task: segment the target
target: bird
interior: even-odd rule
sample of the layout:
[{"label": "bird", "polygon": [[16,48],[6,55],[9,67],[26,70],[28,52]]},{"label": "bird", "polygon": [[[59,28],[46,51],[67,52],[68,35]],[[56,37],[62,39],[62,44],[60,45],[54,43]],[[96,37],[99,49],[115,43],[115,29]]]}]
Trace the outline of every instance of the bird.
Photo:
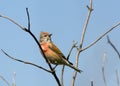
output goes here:
[{"label": "bird", "polygon": [[40,34],[40,38],[39,43],[45,56],[50,63],[57,65],[65,65],[70,67],[78,72],[82,72],[83,71],[74,66],[73,65],[70,61],[68,61],[64,55],[56,45],[52,42],[51,37],[53,35],[47,32],[41,32]]}]

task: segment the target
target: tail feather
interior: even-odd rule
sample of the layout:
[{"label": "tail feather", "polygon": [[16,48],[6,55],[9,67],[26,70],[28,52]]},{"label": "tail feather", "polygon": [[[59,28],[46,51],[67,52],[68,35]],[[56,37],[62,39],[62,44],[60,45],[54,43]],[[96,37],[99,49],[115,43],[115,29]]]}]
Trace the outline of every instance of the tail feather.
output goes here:
[{"label": "tail feather", "polygon": [[68,64],[66,65],[72,68],[72,69],[76,70],[76,71],[81,73],[83,71],[74,66],[70,64]]}]

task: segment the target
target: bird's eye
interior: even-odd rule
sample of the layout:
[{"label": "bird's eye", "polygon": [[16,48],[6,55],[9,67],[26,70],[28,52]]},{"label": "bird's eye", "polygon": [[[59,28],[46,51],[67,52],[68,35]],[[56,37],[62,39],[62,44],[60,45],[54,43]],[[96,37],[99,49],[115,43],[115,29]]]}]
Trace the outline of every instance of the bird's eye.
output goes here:
[{"label": "bird's eye", "polygon": [[44,37],[47,37],[47,35],[44,35]]}]

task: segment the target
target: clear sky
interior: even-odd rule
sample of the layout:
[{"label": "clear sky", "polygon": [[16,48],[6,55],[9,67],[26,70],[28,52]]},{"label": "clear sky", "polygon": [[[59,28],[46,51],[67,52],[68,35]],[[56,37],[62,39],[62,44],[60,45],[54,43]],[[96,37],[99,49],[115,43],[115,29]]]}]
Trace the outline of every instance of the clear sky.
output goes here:
[{"label": "clear sky", "polygon": [[[49,32],[53,34],[52,39],[55,44],[61,49],[65,56],[67,56],[69,50],[72,45],[72,41],[74,40],[79,43],[82,30],[88,10],[85,6],[89,4],[89,0],[0,0],[0,13],[10,17],[22,25],[22,26],[27,27],[27,18],[25,10],[27,6],[29,9],[31,21],[31,30],[39,41],[39,34],[41,31],[45,31]],[[120,62],[118,56],[107,42],[106,37],[105,37],[97,43],[97,44],[85,51],[80,55],[79,66],[84,72],[80,74],[78,74],[75,86],[90,86],[90,81],[93,80],[94,82],[94,86],[104,86],[103,82],[101,68],[103,63],[102,60],[105,51],[107,55],[107,61],[105,65],[105,74],[107,82],[107,86],[117,86],[116,81],[115,72],[117,68],[119,75],[120,79],[120,67],[119,69]],[[44,60],[39,51],[38,47],[34,41],[29,35],[14,24],[5,19],[0,18],[0,49],[3,49],[11,55],[19,59],[32,62],[42,66],[48,68]],[[58,86],[52,75],[44,71],[32,66],[23,64],[22,63],[16,62],[10,59],[1,52],[0,53],[0,75],[4,76],[8,80],[12,86],[13,73],[16,72],[16,82],[17,86]],[[120,21],[120,10],[119,12],[120,5],[120,0],[93,0],[93,11],[89,23],[87,30],[83,47],[87,46],[89,44],[115,24]],[[108,34],[111,40],[116,46],[119,51],[120,49],[120,39],[119,41],[120,33],[120,27],[118,27]],[[72,68],[66,67],[65,72],[65,79],[64,77],[65,86],[70,86],[73,72]],[[75,54],[76,50],[74,49],[70,58],[70,61],[74,63],[75,59]],[[56,68],[56,72],[59,78],[60,74],[61,66]],[[5,82],[0,79],[0,86],[7,86]]]}]

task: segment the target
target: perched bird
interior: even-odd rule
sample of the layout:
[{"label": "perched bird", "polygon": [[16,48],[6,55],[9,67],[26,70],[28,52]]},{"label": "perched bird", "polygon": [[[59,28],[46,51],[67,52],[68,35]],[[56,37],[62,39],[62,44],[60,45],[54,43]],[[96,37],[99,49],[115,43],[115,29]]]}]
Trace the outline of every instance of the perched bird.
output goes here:
[{"label": "perched bird", "polygon": [[56,48],[58,47],[52,42],[51,37],[52,34],[50,34],[47,32],[41,32],[40,35],[40,41],[39,41],[43,51],[48,61],[53,64],[60,65],[66,65],[72,68],[78,72],[81,72],[81,70],[80,70],[74,66],[73,65],[70,61],[67,60],[63,54],[59,49],[60,48]]}]

